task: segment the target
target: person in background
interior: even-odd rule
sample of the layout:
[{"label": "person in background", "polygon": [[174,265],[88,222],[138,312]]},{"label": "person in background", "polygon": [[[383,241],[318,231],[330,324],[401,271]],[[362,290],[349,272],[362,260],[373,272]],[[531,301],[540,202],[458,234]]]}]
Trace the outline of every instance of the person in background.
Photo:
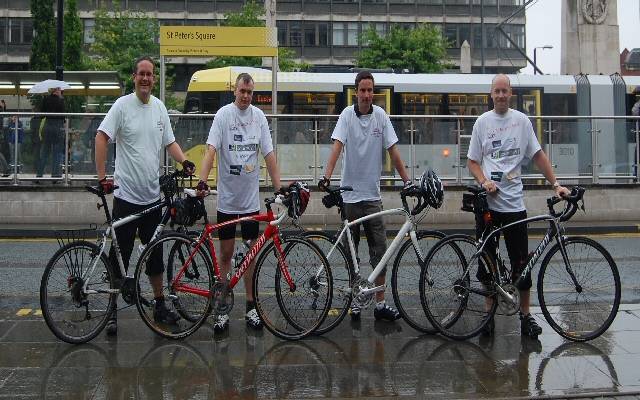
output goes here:
[{"label": "person in background", "polygon": [[[40,157],[36,173],[36,177],[42,177],[44,173],[45,167],[49,159],[51,163],[51,177],[62,177],[62,172],[61,165],[63,161],[64,153],[64,145],[65,139],[64,134],[64,117],[58,116],[47,116],[44,125],[44,131],[41,136]],[[50,90],[50,94],[44,98],[41,111],[45,113],[65,113],[65,106],[61,88],[54,88]]]}]

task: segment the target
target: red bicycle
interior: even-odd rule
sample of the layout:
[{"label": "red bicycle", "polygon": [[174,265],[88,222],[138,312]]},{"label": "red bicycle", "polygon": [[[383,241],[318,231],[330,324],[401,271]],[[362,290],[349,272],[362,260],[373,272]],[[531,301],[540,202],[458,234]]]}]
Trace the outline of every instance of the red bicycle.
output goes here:
[{"label": "red bicycle", "polygon": [[[214,315],[229,314],[234,304],[233,289],[238,283],[254,258],[258,257],[253,278],[253,293],[258,314],[269,331],[281,338],[292,340],[303,338],[311,334],[322,324],[330,308],[332,297],[332,277],[329,265],[322,251],[312,242],[299,236],[281,237],[278,226],[288,216],[297,219],[304,210],[300,205],[300,190],[304,184],[294,184],[286,195],[281,194],[265,199],[267,213],[245,217],[215,225],[209,222],[203,200],[195,197],[195,191],[184,189],[189,196],[176,213],[178,217],[188,219],[192,222],[204,216],[205,228],[197,239],[184,234],[173,232],[163,235],[149,244],[140,257],[135,277],[137,292],[137,308],[146,325],[161,336],[173,339],[183,338],[195,332],[213,311]],[[222,281],[213,241],[213,232],[223,227],[249,220],[267,223],[266,229],[247,252],[239,266],[228,279]],[[182,318],[174,324],[168,325],[156,322],[153,317],[153,293],[151,284],[142,267],[151,259],[159,260],[161,256],[167,275],[167,285],[164,289],[164,295]],[[276,216],[272,209],[273,204],[286,206]],[[150,256],[159,251],[155,259]]]}]

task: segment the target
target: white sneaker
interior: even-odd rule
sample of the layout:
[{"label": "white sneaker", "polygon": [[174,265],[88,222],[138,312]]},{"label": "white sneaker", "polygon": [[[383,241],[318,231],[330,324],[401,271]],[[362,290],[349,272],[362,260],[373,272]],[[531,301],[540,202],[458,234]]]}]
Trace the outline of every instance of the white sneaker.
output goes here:
[{"label": "white sneaker", "polygon": [[253,308],[245,315],[245,319],[247,326],[255,330],[259,330],[263,328],[263,324],[255,308]]},{"label": "white sneaker", "polygon": [[215,334],[216,333],[220,333],[228,329],[229,325],[229,316],[226,314],[221,314],[216,317],[216,320],[213,326]]}]

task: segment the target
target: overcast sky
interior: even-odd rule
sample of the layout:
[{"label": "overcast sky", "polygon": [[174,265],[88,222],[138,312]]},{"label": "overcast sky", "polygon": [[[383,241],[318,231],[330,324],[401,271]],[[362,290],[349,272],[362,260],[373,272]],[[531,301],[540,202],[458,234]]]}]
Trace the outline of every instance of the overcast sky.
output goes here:
[{"label": "overcast sky", "polygon": [[[530,5],[526,12],[526,32],[528,56],[533,60],[533,48],[539,46],[552,45],[554,49],[537,49],[537,65],[545,73],[560,74],[561,42],[561,0],[539,0],[534,4]],[[624,49],[640,48],[640,0],[617,0],[618,8],[618,21],[620,36],[620,52]],[[521,70],[525,73],[533,74],[533,69],[529,64],[526,69]]]}]

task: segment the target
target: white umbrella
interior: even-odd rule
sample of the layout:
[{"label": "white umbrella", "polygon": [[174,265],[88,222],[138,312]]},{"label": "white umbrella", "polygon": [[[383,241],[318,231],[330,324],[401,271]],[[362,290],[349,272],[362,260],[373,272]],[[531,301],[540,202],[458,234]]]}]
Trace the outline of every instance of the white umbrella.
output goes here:
[{"label": "white umbrella", "polygon": [[65,82],[60,80],[47,79],[41,82],[35,84],[28,92],[30,94],[38,94],[47,93],[51,89],[55,88],[59,88],[63,90],[71,89],[71,86]]}]

